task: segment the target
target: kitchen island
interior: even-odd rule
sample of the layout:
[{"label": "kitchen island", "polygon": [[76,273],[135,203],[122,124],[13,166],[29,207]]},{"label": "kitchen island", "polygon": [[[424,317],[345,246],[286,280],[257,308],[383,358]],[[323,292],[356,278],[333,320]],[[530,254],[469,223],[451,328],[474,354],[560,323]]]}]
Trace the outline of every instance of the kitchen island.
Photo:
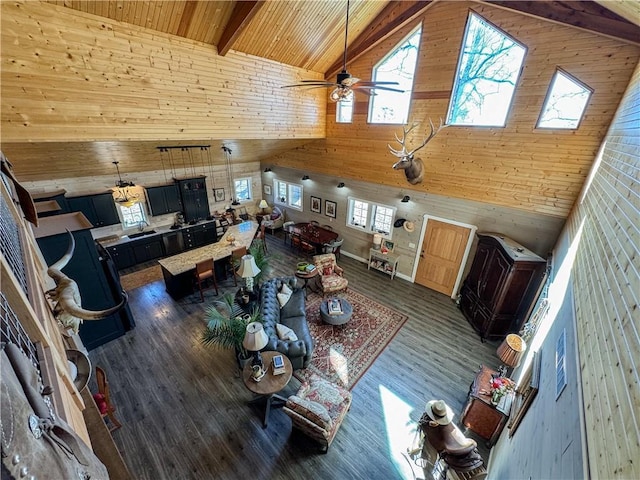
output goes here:
[{"label": "kitchen island", "polygon": [[[159,260],[158,262],[161,266],[167,292],[175,299],[179,299],[193,292],[194,284],[194,273],[196,263],[212,258],[216,263],[216,274],[225,270],[222,262],[227,260],[235,249],[243,247],[250,247],[258,227],[257,221],[246,221],[239,224],[230,226],[218,242],[207,245]],[[236,239],[232,245],[228,240],[231,235]]]}]

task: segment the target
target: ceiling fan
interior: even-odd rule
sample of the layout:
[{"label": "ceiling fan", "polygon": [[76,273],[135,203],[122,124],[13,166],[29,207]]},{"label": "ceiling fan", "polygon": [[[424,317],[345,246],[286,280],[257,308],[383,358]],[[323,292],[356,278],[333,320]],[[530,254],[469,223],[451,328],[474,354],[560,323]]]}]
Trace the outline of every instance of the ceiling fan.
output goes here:
[{"label": "ceiling fan", "polygon": [[347,60],[347,48],[349,13],[349,7],[350,1],[347,0],[347,9],[343,61],[343,67],[341,72],[337,74],[336,82],[332,82],[319,80],[301,80],[302,83],[282,86],[281,88],[300,87],[307,87],[308,89],[330,87],[334,88],[330,95],[330,99],[334,102],[338,102],[344,99],[350,101],[353,97],[353,92],[356,91],[369,95],[375,95],[374,89],[403,93],[404,90],[389,87],[399,85],[398,82],[381,81],[375,82],[376,81],[361,82],[359,78],[354,77],[346,70]]}]

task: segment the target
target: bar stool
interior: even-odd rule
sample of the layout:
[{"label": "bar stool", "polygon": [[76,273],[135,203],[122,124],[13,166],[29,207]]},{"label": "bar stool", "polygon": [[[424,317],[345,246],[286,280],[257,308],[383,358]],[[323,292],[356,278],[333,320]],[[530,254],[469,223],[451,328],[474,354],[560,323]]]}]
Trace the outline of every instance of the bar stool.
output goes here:
[{"label": "bar stool", "polygon": [[243,256],[247,254],[247,247],[241,247],[231,251],[232,252],[228,262],[226,266],[226,273],[232,273],[234,281],[234,285],[237,286],[237,269]]},{"label": "bar stool", "polygon": [[218,294],[218,289],[216,280],[215,276],[214,263],[213,257],[196,264],[195,277],[199,291],[200,291],[201,301],[204,302],[203,287],[203,283],[206,283],[206,279],[213,279],[213,286],[215,289],[217,296]]}]

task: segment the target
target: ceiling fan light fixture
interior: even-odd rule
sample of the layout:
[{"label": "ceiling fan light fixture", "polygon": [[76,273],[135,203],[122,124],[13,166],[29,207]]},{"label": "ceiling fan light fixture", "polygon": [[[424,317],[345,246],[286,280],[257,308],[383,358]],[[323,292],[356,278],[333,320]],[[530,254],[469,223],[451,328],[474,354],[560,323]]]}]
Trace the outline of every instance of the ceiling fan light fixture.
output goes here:
[{"label": "ceiling fan light fixture", "polygon": [[353,98],[353,91],[349,88],[341,87],[337,87],[331,92],[330,97],[331,101],[338,102],[342,100],[351,101]]}]

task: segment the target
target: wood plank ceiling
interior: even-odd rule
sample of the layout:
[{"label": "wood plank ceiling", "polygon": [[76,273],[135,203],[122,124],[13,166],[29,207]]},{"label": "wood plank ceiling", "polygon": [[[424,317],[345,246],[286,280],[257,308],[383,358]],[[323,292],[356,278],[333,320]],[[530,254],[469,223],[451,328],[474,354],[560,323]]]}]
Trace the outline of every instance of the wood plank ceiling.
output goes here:
[{"label": "wood plank ceiling", "polygon": [[[137,0],[49,0],[48,3],[121,22],[215,46],[220,55],[225,55],[231,50],[324,74],[326,79],[334,79],[343,62],[346,2],[342,0],[328,1],[294,0],[263,1]],[[581,28],[633,43],[639,43],[637,26],[623,17],[637,21],[637,2],[552,1],[535,2],[490,0],[485,3]],[[436,1],[379,1],[351,0],[348,35],[348,64],[356,60],[428,10]],[[83,143],[13,143],[13,153],[19,152],[26,164],[41,158],[65,157],[65,152],[111,149],[115,156],[132,158],[154,155],[161,139],[155,142],[146,141],[104,142],[94,146]],[[232,144],[238,153],[237,159],[263,160],[303,144],[303,140],[272,140],[227,138],[224,143]],[[85,175],[80,162],[71,162],[55,172],[61,178]],[[181,143],[202,145],[207,139],[195,138]],[[4,136],[3,145],[11,144],[11,139]],[[41,174],[48,178],[52,174],[49,170]],[[37,180],[32,170],[28,179]]]}]

